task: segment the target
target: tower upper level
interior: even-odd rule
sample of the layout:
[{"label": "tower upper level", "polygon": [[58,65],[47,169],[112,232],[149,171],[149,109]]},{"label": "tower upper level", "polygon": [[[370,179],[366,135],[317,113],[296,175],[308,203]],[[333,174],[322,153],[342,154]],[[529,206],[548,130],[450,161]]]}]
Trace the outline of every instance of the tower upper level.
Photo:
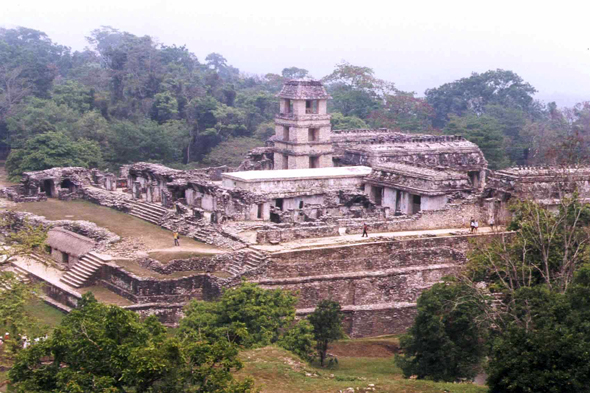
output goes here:
[{"label": "tower upper level", "polygon": [[284,84],[282,89],[277,96],[280,98],[280,112],[279,116],[287,116],[291,117],[300,116],[305,117],[305,115],[327,115],[327,100],[331,98],[326,91],[323,85],[320,81],[310,80],[289,80]]}]

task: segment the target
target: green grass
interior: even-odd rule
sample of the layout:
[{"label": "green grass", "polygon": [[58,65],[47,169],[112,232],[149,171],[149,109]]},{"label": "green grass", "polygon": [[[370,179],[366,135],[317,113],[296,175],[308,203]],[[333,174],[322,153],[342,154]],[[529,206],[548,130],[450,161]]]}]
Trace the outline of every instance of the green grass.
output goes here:
[{"label": "green grass", "polygon": [[315,365],[309,365],[283,349],[273,346],[264,348],[246,351],[242,352],[240,356],[244,362],[244,369],[237,374],[240,379],[251,375],[263,393],[320,392],[337,392],[351,387],[363,391],[371,384],[375,385],[376,391],[381,392],[428,393],[442,392],[457,393],[482,393],[487,391],[486,387],[469,384],[439,383],[428,381],[409,380],[402,377],[401,372],[395,365],[392,357],[353,357],[339,356],[337,365],[330,368],[322,368]]},{"label": "green grass", "polygon": [[38,319],[41,323],[48,326],[51,330],[60,324],[65,316],[63,312],[51,306],[40,299],[32,299],[25,307],[26,311],[31,315]]},{"label": "green grass", "polygon": [[[19,204],[14,210],[24,211],[43,216],[51,220],[60,220],[64,219],[75,220],[85,220],[90,221],[115,233],[123,238],[137,238],[151,249],[169,248],[173,246],[172,232],[140,219],[107,207],[97,205],[87,201],[79,200],[67,202],[51,198],[43,202],[25,203]],[[215,247],[207,244],[201,243],[189,238],[182,238],[184,248],[194,248],[194,252],[206,253],[219,250]]]}]

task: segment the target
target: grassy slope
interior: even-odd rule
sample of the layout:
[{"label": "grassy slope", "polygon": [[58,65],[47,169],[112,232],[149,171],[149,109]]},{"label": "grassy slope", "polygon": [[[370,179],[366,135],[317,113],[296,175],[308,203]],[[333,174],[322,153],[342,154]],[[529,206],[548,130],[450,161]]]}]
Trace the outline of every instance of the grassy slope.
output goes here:
[{"label": "grassy slope", "polygon": [[[51,220],[69,219],[74,220],[87,220],[95,223],[99,226],[104,227],[124,238],[137,238],[152,249],[173,247],[172,233],[160,227],[140,219],[107,207],[100,206],[87,201],[78,200],[67,202],[49,198],[46,202],[27,203],[19,204],[14,210],[25,211],[44,216]],[[183,238],[183,246],[195,248],[194,252],[206,253],[217,248],[206,244],[200,243],[188,238]]]},{"label": "grassy slope", "polygon": [[330,392],[337,392],[351,387],[363,391],[373,383],[376,392],[417,393],[431,393],[438,392],[461,393],[482,393],[487,391],[486,387],[469,384],[439,383],[428,381],[408,380],[403,378],[399,369],[394,365],[392,356],[386,357],[354,357],[338,356],[339,364],[332,368],[322,368],[315,365],[311,366],[301,361],[290,353],[280,348],[272,346],[264,348],[246,351],[240,354],[245,366],[238,374],[239,379],[251,375],[263,393]]}]

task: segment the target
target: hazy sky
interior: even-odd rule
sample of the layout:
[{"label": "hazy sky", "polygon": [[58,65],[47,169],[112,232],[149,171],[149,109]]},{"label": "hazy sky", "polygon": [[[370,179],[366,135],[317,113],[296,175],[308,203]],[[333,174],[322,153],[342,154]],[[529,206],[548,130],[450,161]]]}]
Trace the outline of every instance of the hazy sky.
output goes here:
[{"label": "hazy sky", "polygon": [[356,65],[368,66],[374,69],[377,77],[395,82],[398,88],[423,94],[425,89],[491,69],[502,68],[516,72],[540,91],[535,97],[546,101],[555,100],[561,105],[571,105],[578,101],[590,99],[590,1],[526,1],[522,0],[502,1],[419,1],[415,0],[297,1],[235,1],[195,0],[189,1],[115,0],[3,0],[0,12],[0,25],[4,27],[24,26],[44,31],[56,42],[79,50],[87,45],[84,37],[92,30],[101,26],[109,26],[138,35],[151,35],[164,44],[185,45],[202,60],[210,52],[219,52],[243,72],[262,74],[269,72],[279,73],[285,67],[295,66],[308,69],[314,77],[321,77],[331,72],[336,64],[344,60]]}]

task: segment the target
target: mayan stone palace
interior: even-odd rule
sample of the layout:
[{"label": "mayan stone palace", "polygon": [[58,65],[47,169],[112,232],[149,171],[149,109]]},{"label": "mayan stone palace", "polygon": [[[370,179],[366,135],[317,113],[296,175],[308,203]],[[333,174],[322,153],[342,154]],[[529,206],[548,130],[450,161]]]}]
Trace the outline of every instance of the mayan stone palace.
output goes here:
[{"label": "mayan stone palace", "polygon": [[[267,288],[281,288],[298,293],[297,313],[301,316],[310,313],[321,299],[338,300],[345,314],[345,330],[352,338],[403,332],[412,322],[419,293],[454,272],[465,262],[470,239],[489,235],[491,222],[499,232],[510,217],[508,205],[514,199],[533,199],[555,209],[562,198],[576,191],[584,199],[590,198],[590,168],[515,167],[492,172],[479,146],[458,136],[404,134],[386,129],[332,130],[327,104],[330,97],[321,82],[313,80],[289,80],[278,94],[280,106],[275,118],[275,133],[264,145],[249,152],[239,167],[222,166],[181,171],[154,163],[139,162],[121,167],[117,174],[75,167],[57,168],[25,173],[20,184],[2,189],[0,194],[12,208],[6,212],[19,222],[31,222],[48,228],[47,249],[9,267],[33,282],[45,282],[46,301],[66,311],[75,307],[82,294],[92,288],[100,300],[111,301],[144,315],[157,315],[165,324],[176,325],[189,299],[215,300],[224,289],[238,285],[244,279]],[[49,206],[52,212],[60,209],[66,214],[58,219],[30,212],[36,206]],[[96,209],[95,217],[75,215],[77,208]],[[469,233],[472,218],[480,223],[479,233]],[[172,233],[180,234],[180,248],[173,248]],[[366,224],[370,236],[360,237]],[[126,235],[128,229],[136,227],[134,236]],[[165,238],[166,244],[157,243],[158,236]]]}]

